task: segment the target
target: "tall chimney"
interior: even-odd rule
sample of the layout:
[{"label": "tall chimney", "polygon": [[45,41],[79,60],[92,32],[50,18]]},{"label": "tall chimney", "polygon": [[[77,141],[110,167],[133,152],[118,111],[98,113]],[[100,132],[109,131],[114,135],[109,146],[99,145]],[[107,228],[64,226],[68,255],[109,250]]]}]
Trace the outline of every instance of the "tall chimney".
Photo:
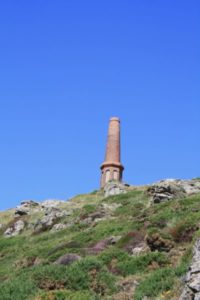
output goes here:
[{"label": "tall chimney", "polygon": [[120,151],[120,119],[116,117],[114,117],[110,119],[110,120],[108,132],[108,136],[106,150],[105,160],[103,164],[101,166],[102,175],[101,176],[101,189],[105,186],[107,182],[114,180],[115,181],[121,182],[122,178],[122,174],[124,169],[123,165],[121,164]]}]

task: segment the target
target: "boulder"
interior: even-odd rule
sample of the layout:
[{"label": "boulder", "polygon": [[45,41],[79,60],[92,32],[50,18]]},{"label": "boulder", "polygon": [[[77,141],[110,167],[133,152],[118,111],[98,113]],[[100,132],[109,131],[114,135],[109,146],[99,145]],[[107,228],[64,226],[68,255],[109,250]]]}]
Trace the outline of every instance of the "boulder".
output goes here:
[{"label": "boulder", "polygon": [[6,237],[10,237],[15,236],[21,233],[22,230],[24,229],[25,225],[24,221],[20,220],[17,221],[4,232],[4,236]]},{"label": "boulder", "polygon": [[77,261],[81,259],[81,256],[80,256],[76,254],[72,254],[68,253],[69,254],[66,254],[57,259],[54,263],[54,264],[61,265],[69,265],[76,261]]}]

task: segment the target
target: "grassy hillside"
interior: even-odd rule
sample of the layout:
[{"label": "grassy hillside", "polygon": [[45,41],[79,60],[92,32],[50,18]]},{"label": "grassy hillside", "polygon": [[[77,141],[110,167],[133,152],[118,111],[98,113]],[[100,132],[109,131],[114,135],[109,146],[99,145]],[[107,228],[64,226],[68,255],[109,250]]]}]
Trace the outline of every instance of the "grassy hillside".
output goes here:
[{"label": "grassy hillside", "polygon": [[[68,228],[55,232],[49,230],[41,231],[36,231],[29,226],[41,217],[39,212],[20,217],[27,225],[24,231],[16,237],[6,238],[2,234],[8,226],[14,222],[13,210],[0,213],[0,223],[4,225],[0,233],[0,300],[59,300],[63,299],[86,300],[108,299],[121,300],[129,299],[142,300],[146,295],[148,299],[155,299],[176,300],[181,293],[182,285],[181,277],[185,274],[191,258],[191,251],[193,243],[199,234],[200,210],[200,194],[184,199],[173,200],[160,204],[150,206],[148,196],[144,190],[135,190],[125,194],[104,198],[100,192],[79,196],[66,203],[62,204],[62,209],[73,209],[73,213],[69,216],[62,217],[58,223],[69,224]],[[69,265],[53,264],[57,259],[67,253],[80,255],[81,259]]]}]

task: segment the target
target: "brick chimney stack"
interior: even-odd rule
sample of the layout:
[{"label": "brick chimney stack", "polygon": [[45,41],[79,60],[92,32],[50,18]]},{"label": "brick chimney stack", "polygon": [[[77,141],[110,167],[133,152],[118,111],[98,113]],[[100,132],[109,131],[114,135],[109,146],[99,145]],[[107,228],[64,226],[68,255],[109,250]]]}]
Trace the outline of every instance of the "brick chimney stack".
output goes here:
[{"label": "brick chimney stack", "polygon": [[114,117],[110,119],[110,120],[108,132],[108,136],[107,143],[105,159],[104,163],[101,166],[102,175],[101,176],[101,187],[104,187],[107,182],[112,180],[116,181],[121,182],[122,178],[122,174],[124,169],[123,165],[121,164],[120,151],[120,119],[116,117]]}]

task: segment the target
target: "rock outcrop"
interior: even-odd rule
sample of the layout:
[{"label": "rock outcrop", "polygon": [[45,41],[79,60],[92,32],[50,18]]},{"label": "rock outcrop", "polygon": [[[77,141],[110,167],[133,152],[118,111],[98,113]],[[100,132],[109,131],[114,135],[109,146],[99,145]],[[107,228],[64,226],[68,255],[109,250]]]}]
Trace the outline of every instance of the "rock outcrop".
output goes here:
[{"label": "rock outcrop", "polygon": [[[60,209],[56,207],[51,206],[49,207],[45,207],[45,215],[42,219],[38,219],[34,225],[34,228],[36,232],[40,231],[44,231],[48,229],[51,229],[55,224],[59,222],[62,217],[65,217],[70,215],[72,213],[69,211],[63,211]],[[59,228],[61,229],[65,229],[64,228],[60,226]],[[57,228],[54,227],[55,230],[58,230],[58,226]]]},{"label": "rock outcrop", "polygon": [[25,200],[27,201],[22,201],[20,205],[18,206],[17,207],[15,211],[15,215],[18,216],[28,215],[34,210],[32,209],[39,208],[39,203],[32,200]]},{"label": "rock outcrop", "polygon": [[200,193],[200,180],[196,179],[188,180],[166,179],[168,180],[163,180],[150,186],[147,188],[147,192],[151,197],[151,202],[154,203],[158,203],[170,200],[176,198],[184,198],[195,194]]},{"label": "rock outcrop", "polygon": [[44,200],[44,201],[40,203],[41,208],[48,208],[52,207],[54,208],[59,206],[65,203],[65,201],[61,200],[56,200],[50,199],[48,200]]},{"label": "rock outcrop", "polygon": [[112,196],[112,195],[116,195],[124,193],[128,192],[127,191],[129,186],[125,184],[119,182],[113,181],[111,181],[107,183],[104,188],[104,193],[105,197]]},{"label": "rock outcrop", "polygon": [[179,300],[200,300],[200,238],[195,244],[193,251],[193,256],[192,261],[187,274],[184,281],[185,281],[185,287],[183,292]]},{"label": "rock outcrop", "polygon": [[25,226],[25,224],[23,220],[19,220],[17,221],[8,228],[7,229],[4,233],[5,238],[6,237],[10,237],[18,235],[20,233],[21,233]]}]

